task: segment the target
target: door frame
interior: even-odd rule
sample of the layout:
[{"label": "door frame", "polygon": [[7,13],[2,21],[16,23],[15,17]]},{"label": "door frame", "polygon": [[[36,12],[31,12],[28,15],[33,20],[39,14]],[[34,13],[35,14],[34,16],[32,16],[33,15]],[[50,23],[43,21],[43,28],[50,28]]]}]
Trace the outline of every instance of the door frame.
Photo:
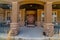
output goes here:
[{"label": "door frame", "polygon": [[[25,26],[27,25],[27,18],[26,20],[27,16],[27,13],[26,12],[29,11],[35,11],[35,15],[34,13],[35,17],[35,21],[34,25],[36,26],[37,16],[37,10],[25,10]],[[32,13],[32,15],[33,15],[33,14]]]}]

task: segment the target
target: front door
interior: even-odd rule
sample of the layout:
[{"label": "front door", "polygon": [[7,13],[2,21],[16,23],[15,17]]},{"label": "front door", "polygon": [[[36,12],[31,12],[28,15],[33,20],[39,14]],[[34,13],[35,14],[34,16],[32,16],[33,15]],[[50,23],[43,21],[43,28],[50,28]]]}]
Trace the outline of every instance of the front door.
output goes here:
[{"label": "front door", "polygon": [[36,11],[29,10],[31,11],[26,11],[26,26],[35,26],[36,20]]}]

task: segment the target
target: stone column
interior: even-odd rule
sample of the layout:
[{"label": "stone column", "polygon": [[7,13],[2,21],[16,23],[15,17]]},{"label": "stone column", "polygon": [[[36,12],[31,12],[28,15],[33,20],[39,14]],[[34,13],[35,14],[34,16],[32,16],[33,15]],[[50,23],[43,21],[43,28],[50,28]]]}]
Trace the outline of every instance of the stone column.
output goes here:
[{"label": "stone column", "polygon": [[24,27],[25,21],[25,9],[20,9],[20,26]]},{"label": "stone column", "polygon": [[18,14],[17,16],[19,10],[17,9],[19,9],[18,2],[12,2],[12,8],[11,19],[10,30],[12,30],[11,35],[15,35],[14,36],[18,34],[19,30],[19,27],[17,22],[17,18]]},{"label": "stone column", "polygon": [[37,26],[40,27],[41,25],[41,9],[37,9]]},{"label": "stone column", "polygon": [[45,16],[44,28],[44,32],[45,32],[47,36],[53,36],[54,32],[54,25],[52,23],[52,2],[46,2],[44,6],[44,10]]},{"label": "stone column", "polygon": [[7,10],[5,10],[5,22],[7,19]]}]

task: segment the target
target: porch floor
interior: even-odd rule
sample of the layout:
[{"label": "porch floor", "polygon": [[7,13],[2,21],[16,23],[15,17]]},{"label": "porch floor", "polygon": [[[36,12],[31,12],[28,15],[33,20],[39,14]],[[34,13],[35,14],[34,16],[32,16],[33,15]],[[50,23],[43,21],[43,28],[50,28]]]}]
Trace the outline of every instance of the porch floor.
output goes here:
[{"label": "porch floor", "polygon": [[[43,40],[41,39],[45,40],[44,39],[48,40],[49,38],[43,35],[43,28],[39,27],[32,27],[34,28],[30,27],[21,27],[20,29],[20,33],[16,36],[13,37],[16,39],[21,39],[19,38],[27,40],[25,39],[29,40],[32,39],[39,40],[37,39],[41,40],[39,39]],[[0,33],[0,38],[4,38],[4,40],[6,39],[8,35],[6,34],[8,33]],[[59,35],[55,35],[52,37],[58,37],[56,38],[60,37]]]},{"label": "porch floor", "polygon": [[39,27],[41,28],[37,27],[32,27],[34,28],[30,27],[21,27],[20,30],[20,32],[18,36],[24,37],[33,38],[43,37],[43,28]]}]

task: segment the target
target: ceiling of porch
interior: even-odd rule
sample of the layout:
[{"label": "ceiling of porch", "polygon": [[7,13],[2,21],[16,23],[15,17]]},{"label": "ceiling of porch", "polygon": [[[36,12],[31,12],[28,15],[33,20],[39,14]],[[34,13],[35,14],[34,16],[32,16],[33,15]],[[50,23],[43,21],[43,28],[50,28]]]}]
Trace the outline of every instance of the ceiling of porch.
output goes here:
[{"label": "ceiling of porch", "polygon": [[[7,4],[15,1],[18,1],[19,2],[19,1],[42,1],[42,2],[56,2],[56,1],[60,1],[60,0],[0,0],[0,3],[7,3]],[[58,3],[58,2],[57,2]],[[59,3],[60,3],[60,2]]]},{"label": "ceiling of porch", "polygon": [[[23,5],[20,6],[23,6],[19,8],[23,9],[21,8],[28,8],[26,9],[32,8],[34,8],[37,9],[35,8],[40,9],[44,9],[44,6],[42,5],[38,5],[40,4],[36,5],[38,4],[27,4]],[[6,9],[10,9],[12,6],[13,5],[5,4],[0,4],[0,8]],[[60,9],[60,4],[56,4],[52,5],[52,8],[55,9]]]},{"label": "ceiling of porch", "polygon": [[[10,9],[12,6],[11,7],[11,2],[16,1],[25,1],[23,0],[0,0],[0,8],[6,9]],[[60,0],[48,0],[49,1],[52,2],[53,2],[52,8],[55,9],[60,9]],[[44,6],[42,5],[39,6],[41,7],[39,8],[44,9]],[[47,1],[47,0],[37,0],[40,1],[47,2]],[[27,1],[28,0],[26,0],[26,1]],[[30,1],[31,1],[32,0],[30,0]],[[33,0],[33,1],[34,1],[35,0]],[[25,5],[25,7],[26,7],[26,6]]]}]

